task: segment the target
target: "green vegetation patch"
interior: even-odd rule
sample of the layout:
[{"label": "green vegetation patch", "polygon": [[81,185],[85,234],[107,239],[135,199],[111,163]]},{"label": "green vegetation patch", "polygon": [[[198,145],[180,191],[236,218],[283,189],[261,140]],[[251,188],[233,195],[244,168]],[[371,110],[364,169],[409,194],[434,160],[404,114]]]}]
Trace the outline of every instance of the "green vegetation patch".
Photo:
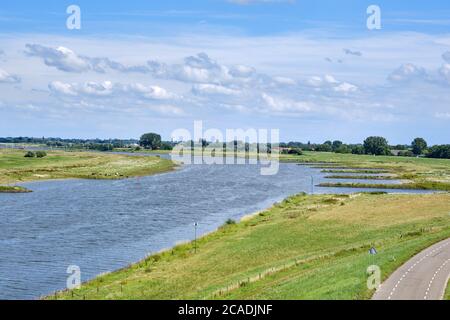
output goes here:
[{"label": "green vegetation patch", "polygon": [[16,186],[0,186],[0,193],[28,193],[32,191],[27,189],[27,188]]},{"label": "green vegetation patch", "polygon": [[176,165],[171,161],[157,157],[143,156],[133,156],[103,153],[77,152],[51,151],[42,154],[34,153],[34,157],[24,157],[24,151],[8,149],[0,149],[0,184],[10,184],[20,182],[41,180],[74,178],[87,179],[120,179],[166,172],[174,169]]},{"label": "green vegetation patch", "polygon": [[445,292],[444,300],[449,300],[450,302],[450,281],[449,281],[447,286],[446,293]]}]

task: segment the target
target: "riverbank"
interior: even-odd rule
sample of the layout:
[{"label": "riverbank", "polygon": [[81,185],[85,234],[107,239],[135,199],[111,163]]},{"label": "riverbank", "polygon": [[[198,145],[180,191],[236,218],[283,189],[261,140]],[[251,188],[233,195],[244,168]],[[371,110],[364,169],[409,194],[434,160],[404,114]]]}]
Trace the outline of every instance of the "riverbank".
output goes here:
[{"label": "riverbank", "polygon": [[[292,156],[282,155],[280,160],[284,162],[294,162],[304,165],[310,165],[322,170],[322,172],[330,174],[328,178],[335,179],[386,180],[399,180],[403,182],[397,185],[387,184],[347,183],[342,182],[334,183],[324,183],[318,186],[326,187],[365,188],[390,189],[431,190],[450,191],[450,160],[446,159],[437,159],[387,156],[377,156],[312,152],[304,152],[303,156]],[[371,173],[371,177],[366,176]]]},{"label": "riverbank", "polygon": [[[25,151],[21,150],[7,149],[0,149],[0,185],[8,185],[26,182],[46,180],[75,178],[84,179],[119,179],[156,174],[173,170],[176,166],[172,161],[156,157],[144,157],[103,153],[52,151],[48,151],[46,157],[42,158],[24,158]],[[5,189],[14,187],[4,187]]]},{"label": "riverbank", "polygon": [[32,192],[32,191],[28,189],[23,187],[13,186],[0,186],[0,193],[27,193]]},{"label": "riverbank", "polygon": [[[383,280],[405,261],[421,250],[438,241],[450,237],[450,193],[423,195],[373,194],[339,195],[299,195],[289,198],[277,205],[239,223],[228,223],[215,232],[201,238],[196,243],[196,250],[193,243],[180,245],[161,253],[153,255],[129,267],[97,278],[85,284],[79,290],[60,292],[55,297],[59,299],[246,299],[367,299],[374,293],[366,287],[367,276],[366,269],[371,264],[380,265]],[[378,256],[369,256],[368,251],[374,245],[378,251]]]}]

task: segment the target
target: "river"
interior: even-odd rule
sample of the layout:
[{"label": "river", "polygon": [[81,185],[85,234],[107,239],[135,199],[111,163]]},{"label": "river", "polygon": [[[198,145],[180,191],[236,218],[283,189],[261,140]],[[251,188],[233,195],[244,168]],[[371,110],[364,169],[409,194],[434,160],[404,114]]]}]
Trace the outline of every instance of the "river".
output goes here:
[{"label": "river", "polygon": [[83,282],[102,273],[112,271],[137,261],[149,254],[194,238],[194,223],[198,222],[198,234],[203,234],[214,230],[228,219],[237,220],[243,216],[266,208],[290,195],[301,192],[332,193],[350,193],[359,191],[355,189],[312,188],[312,180],[315,184],[329,181],[320,170],[294,164],[281,164],[279,174],[272,176],[262,176],[258,165],[185,165],[179,170],[159,175],[115,181],[99,180],[66,180],[37,182],[20,184],[35,191],[28,194],[0,194],[0,299],[34,299],[66,287],[68,265],[79,265]]}]

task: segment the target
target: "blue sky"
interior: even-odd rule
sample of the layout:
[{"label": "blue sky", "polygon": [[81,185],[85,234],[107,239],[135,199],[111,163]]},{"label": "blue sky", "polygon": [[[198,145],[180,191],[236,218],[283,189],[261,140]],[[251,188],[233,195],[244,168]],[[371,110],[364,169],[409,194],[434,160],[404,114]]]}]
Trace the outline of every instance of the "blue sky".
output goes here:
[{"label": "blue sky", "polygon": [[[359,142],[369,135],[384,135],[392,143],[408,143],[417,136],[422,136],[432,143],[449,143],[450,129],[450,6],[446,1],[307,1],[257,0],[163,1],[46,1],[32,2],[19,0],[0,4],[0,136],[40,136],[120,138],[137,137],[143,132],[156,131],[168,139],[172,131],[179,128],[191,129],[194,120],[203,120],[206,128],[255,128],[280,129],[281,139],[320,142],[330,139],[342,139],[348,142]],[[66,7],[76,3],[81,9],[81,30],[67,30],[66,25]],[[377,4],[381,10],[381,30],[369,30],[366,25],[368,5]]]}]

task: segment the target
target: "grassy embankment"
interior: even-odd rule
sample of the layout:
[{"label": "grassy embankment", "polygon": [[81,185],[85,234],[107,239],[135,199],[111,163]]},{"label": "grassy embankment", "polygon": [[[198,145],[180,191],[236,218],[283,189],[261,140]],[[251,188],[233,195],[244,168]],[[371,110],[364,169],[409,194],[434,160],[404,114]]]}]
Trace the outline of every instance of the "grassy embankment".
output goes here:
[{"label": "grassy embankment", "polygon": [[[0,185],[9,185],[21,182],[25,182],[41,180],[75,178],[88,179],[118,179],[160,173],[174,169],[175,164],[171,161],[155,157],[141,157],[101,153],[77,152],[52,151],[44,158],[24,158],[24,150],[0,149]],[[0,191],[9,192],[16,192],[22,188],[6,186],[7,187],[0,187]]]},{"label": "grassy embankment", "polygon": [[444,300],[450,300],[450,282],[449,280],[446,291],[444,298]]},{"label": "grassy embankment", "polygon": [[[350,196],[340,195],[299,195],[290,198],[272,208],[236,224],[227,224],[217,231],[197,240],[197,254],[191,242],[151,256],[125,269],[101,276],[83,285],[81,289],[57,293],[57,299],[311,299],[368,299],[373,292],[367,289],[367,267],[372,264],[380,265],[384,279],[407,260],[423,249],[440,240],[450,237],[450,193],[425,195],[359,194]],[[378,256],[370,257],[367,252],[372,245],[378,249]]]},{"label": "grassy embankment", "polygon": [[[383,188],[396,189],[414,189],[435,190],[450,191],[450,160],[445,159],[412,158],[404,157],[359,155],[312,152],[306,152],[301,156],[281,156],[281,161],[292,162],[318,164],[313,166],[323,169],[323,172],[330,174],[328,178],[351,179],[366,179],[368,173],[375,174],[389,174],[388,180],[397,179],[404,181],[398,185],[351,183],[325,183],[320,186],[327,187]],[[384,179],[383,175],[379,175],[368,179]],[[360,173],[360,176],[348,175],[350,173]]]}]

